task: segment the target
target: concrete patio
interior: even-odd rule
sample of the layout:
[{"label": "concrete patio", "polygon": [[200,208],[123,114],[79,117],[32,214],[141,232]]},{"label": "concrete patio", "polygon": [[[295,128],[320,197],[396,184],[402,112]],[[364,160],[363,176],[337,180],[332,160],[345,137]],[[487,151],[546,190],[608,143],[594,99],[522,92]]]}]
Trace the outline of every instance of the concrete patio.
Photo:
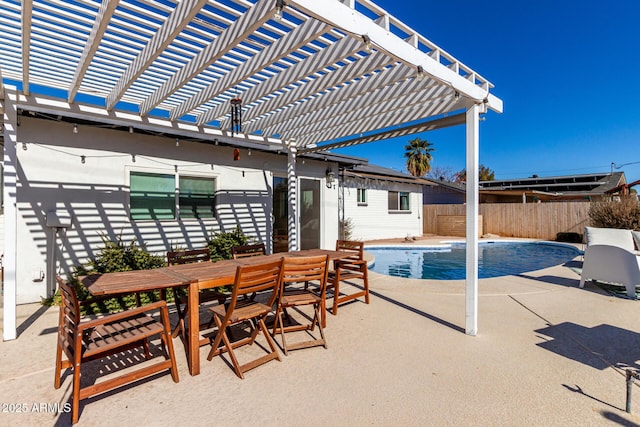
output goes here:
[{"label": "concrete patio", "polygon": [[[564,265],[527,274],[480,280],[479,333],[475,337],[464,335],[464,283],[401,279],[370,273],[371,305],[358,302],[342,306],[337,317],[329,315],[326,331],[329,349],[315,348],[292,352],[280,362],[271,362],[247,373],[241,381],[219,356],[207,362],[208,347],[201,348],[202,374],[191,378],[188,373],[185,354],[179,340],[174,340],[180,376],[178,385],[168,375],[81,403],[80,425],[314,425],[546,425],[640,425],[640,389],[633,387],[632,414],[625,413],[626,391],[624,367],[639,368],[640,344],[638,302],[610,296],[588,282],[584,290],[578,288],[579,275]],[[54,411],[70,399],[71,378],[67,376],[60,390],[53,388],[56,328],[59,308],[46,308],[36,304],[18,307],[19,339],[0,343],[0,425],[69,425],[71,414]]]}]

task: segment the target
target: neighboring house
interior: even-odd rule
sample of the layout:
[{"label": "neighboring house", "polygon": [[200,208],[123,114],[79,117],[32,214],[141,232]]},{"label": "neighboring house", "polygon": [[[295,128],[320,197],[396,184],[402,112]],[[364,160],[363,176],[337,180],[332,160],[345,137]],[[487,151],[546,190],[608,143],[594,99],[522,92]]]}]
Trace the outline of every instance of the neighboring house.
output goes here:
[{"label": "neighboring house", "polygon": [[352,238],[360,240],[383,239],[422,235],[422,187],[424,180],[387,168],[371,165],[355,165],[350,168],[342,171],[341,176],[343,191],[343,219],[350,220],[352,227]]},{"label": "neighboring house", "polygon": [[426,178],[423,187],[423,200],[424,204],[461,204],[465,203],[466,197],[466,186],[460,183],[444,181],[445,180],[434,180]]},{"label": "neighboring house", "polygon": [[[621,193],[627,187],[624,172],[615,172],[549,177],[537,177],[506,180],[482,181],[479,184],[480,203],[527,203],[565,201],[586,201],[597,200],[607,195]],[[466,188],[464,183],[459,184],[445,181],[428,180],[423,188],[424,204],[460,204],[465,202]]]},{"label": "neighboring house", "polygon": [[565,201],[585,201],[598,200],[607,194],[611,189],[627,183],[623,172],[614,172],[548,177],[538,177],[507,180],[485,181],[480,182],[480,203],[519,203]]}]

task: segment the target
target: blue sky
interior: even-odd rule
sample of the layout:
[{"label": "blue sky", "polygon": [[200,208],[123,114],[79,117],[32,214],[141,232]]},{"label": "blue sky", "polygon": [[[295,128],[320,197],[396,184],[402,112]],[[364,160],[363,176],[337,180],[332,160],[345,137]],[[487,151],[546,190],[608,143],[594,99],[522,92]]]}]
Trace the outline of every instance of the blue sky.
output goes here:
[{"label": "blue sky", "polygon": [[[593,0],[542,0],[534,2],[505,0],[459,1],[375,0],[377,4],[493,83],[495,87],[492,92],[504,101],[504,114],[488,113],[480,128],[480,162],[494,171],[496,179],[579,174],[610,171],[612,162],[617,166],[632,163],[613,171],[624,171],[628,183],[640,178],[640,0],[597,1]],[[465,126],[419,134],[435,145],[432,166],[445,167],[457,171],[465,167]],[[337,152],[368,158],[371,163],[405,171],[404,146],[411,136],[393,140],[344,149]]]}]

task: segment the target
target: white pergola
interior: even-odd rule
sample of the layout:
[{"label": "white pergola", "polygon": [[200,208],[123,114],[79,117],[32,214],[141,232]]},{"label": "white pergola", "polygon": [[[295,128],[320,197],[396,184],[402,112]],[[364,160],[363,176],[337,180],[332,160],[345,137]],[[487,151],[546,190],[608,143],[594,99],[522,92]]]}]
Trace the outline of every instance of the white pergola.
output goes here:
[{"label": "white pergola", "polygon": [[[466,333],[477,334],[477,247],[479,114],[492,110],[502,112],[502,101],[490,93],[493,84],[369,0],[66,0],[3,0],[0,4],[0,111],[3,115],[5,248],[4,340],[15,338],[15,269],[16,173],[17,116],[21,110],[74,120],[83,120],[203,140],[217,140],[240,147],[289,152],[289,178],[295,178],[295,155],[381,140],[466,123],[467,179],[467,276]],[[242,132],[231,133],[230,103],[232,98],[242,98]],[[289,179],[290,194],[296,194],[295,179]],[[291,247],[295,249],[296,231],[290,229]],[[295,217],[294,202],[288,212]]]}]

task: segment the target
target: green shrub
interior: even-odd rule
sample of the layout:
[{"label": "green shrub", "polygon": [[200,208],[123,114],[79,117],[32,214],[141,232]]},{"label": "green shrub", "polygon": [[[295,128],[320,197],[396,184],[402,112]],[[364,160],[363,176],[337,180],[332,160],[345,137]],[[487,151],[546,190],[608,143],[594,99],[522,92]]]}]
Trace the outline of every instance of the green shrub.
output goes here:
[{"label": "green shrub", "polygon": [[165,266],[165,261],[164,257],[150,254],[138,245],[135,238],[125,245],[120,235],[116,241],[109,240],[105,235],[101,236],[105,247],[101,249],[96,258],[90,260],[87,264],[91,271],[98,273],[105,273],[157,268]]},{"label": "green shrub", "polygon": [[211,260],[215,262],[220,260],[232,258],[231,247],[245,245],[249,244],[251,239],[243,233],[238,226],[233,232],[220,232],[218,233],[214,232],[207,241],[207,245],[210,251]]},{"label": "green shrub", "polygon": [[[165,266],[166,264],[163,256],[151,255],[138,245],[135,238],[128,243],[124,243],[119,235],[115,241],[112,241],[104,233],[101,237],[104,245],[95,258],[89,260],[85,265],[75,266],[70,281],[76,289],[79,301],[83,301],[90,297],[88,290],[79,282],[78,277],[91,274],[97,274],[156,268]],[[83,314],[111,313],[135,307],[137,303],[135,294],[131,294],[100,300],[99,302],[83,306]],[[159,291],[139,293],[140,301],[142,305],[160,300]],[[51,298],[43,300],[43,304],[52,305],[60,305],[60,297],[58,292]],[[173,301],[173,296],[168,292],[167,297],[168,301]]]},{"label": "green shrub", "polygon": [[591,203],[589,210],[590,225],[596,227],[640,230],[640,203],[636,195],[622,196],[618,198],[610,198],[606,200]]}]

